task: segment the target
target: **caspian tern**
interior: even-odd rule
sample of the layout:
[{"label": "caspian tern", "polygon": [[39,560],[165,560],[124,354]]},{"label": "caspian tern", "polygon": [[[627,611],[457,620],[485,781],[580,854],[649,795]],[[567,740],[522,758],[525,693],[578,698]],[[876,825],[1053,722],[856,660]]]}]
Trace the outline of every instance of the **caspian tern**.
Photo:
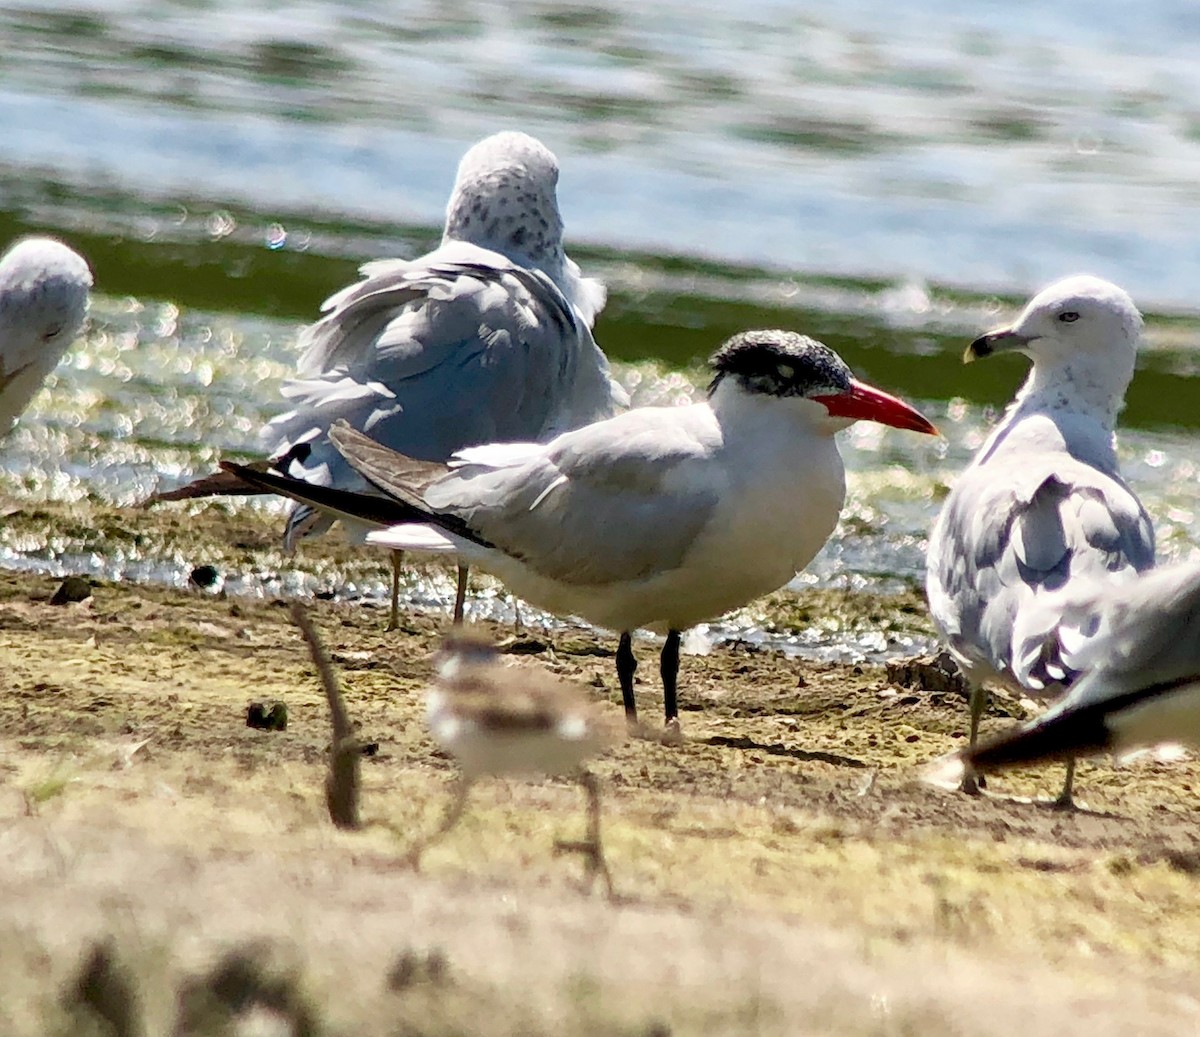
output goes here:
[{"label": "caspian tern", "polygon": [[466,633],[451,633],[437,657],[435,680],[427,690],[427,723],[435,741],[459,763],[460,773],[453,797],[437,830],[416,844],[407,856],[415,867],[424,851],[449,831],[463,815],[470,786],[480,778],[491,776],[573,775],[584,789],[588,805],[588,836],[585,840],[556,843],[556,849],[583,853],[587,856],[589,880],[599,873],[611,897],[613,891],[600,837],[600,788],[596,777],[584,768],[586,760],[621,739],[622,732],[586,698],[582,690],[538,668],[521,668],[505,665],[495,648]]},{"label": "caspian tern", "polygon": [[460,451],[448,466],[422,463],[399,455],[340,424],[330,438],[356,468],[392,500],[340,494],[292,479],[228,465],[251,482],[387,528],[370,534],[367,542],[394,549],[448,552],[497,576],[517,595],[554,614],[580,616],[596,625],[622,632],[616,662],[627,717],[635,722],[631,631],[644,627],[667,634],[661,658],[666,720],[671,733],[678,732],[676,691],[681,631],[783,586],[813,558],[833,530],[843,505],[846,477],[834,434],[860,418],[926,433],[937,432],[930,422],[906,403],[856,380],[836,352],[811,339],[788,331],[752,331],[733,336],[710,360],[714,374],[706,399],[688,406],[639,408],[563,435],[547,444],[497,444]]},{"label": "caspian tern", "polygon": [[[505,131],[480,141],[462,158],[449,204],[441,247],[417,259],[370,262],[361,269],[365,279],[338,292],[322,305],[327,314],[301,334],[299,372],[281,390],[294,408],[271,421],[261,434],[263,445],[281,469],[319,485],[374,493],[328,440],[328,429],[338,419],[415,458],[443,462],[461,448],[499,441],[546,441],[565,431],[609,416],[628,405],[627,393],[610,378],[608,362],[589,330],[606,297],[602,283],[584,277],[563,250],[562,223],[555,192],[560,168],[553,154],[530,135]],[[155,502],[210,495],[263,492],[222,472],[150,499]],[[302,504],[291,510],[284,542],[326,531],[335,520],[327,513]],[[393,555],[391,630],[398,623],[399,555]],[[454,617],[461,620],[466,571],[461,570]],[[351,534],[362,538],[362,525],[350,521]]]},{"label": "caspian tern", "polygon": [[1186,563],[1156,569],[1116,587],[1108,580],[1094,580],[1078,590],[1058,621],[1063,639],[1076,641],[1086,671],[1063,699],[1040,717],[983,744],[963,750],[931,765],[927,777],[938,784],[960,778],[964,769],[979,772],[1108,752],[1119,753],[1169,742],[1200,748],[1200,564]]},{"label": "caspian tern", "polygon": [[[985,683],[995,682],[1019,694],[1051,700],[1065,692],[1080,674],[1078,630],[1067,636],[1058,621],[1077,588],[1098,577],[1117,585],[1154,565],[1154,531],[1142,504],[1119,475],[1113,428],[1133,374],[1142,318],[1127,293],[1096,277],[1078,276],[1055,283],[1034,297],[1014,324],[979,337],[966,349],[966,361],[1005,351],[1020,351],[1032,359],[1032,370],[1002,420],[955,483],[933,529],[928,545],[927,590],[932,615],[972,688],[970,742],[973,747],[986,697]],[[1071,806],[1073,768],[1069,768],[1059,805]],[[973,774],[964,774],[963,791],[978,789]]]},{"label": "caspian tern", "polygon": [[86,317],[93,278],[85,259],[61,242],[50,238],[26,238],[13,245],[0,259],[0,436],[7,432],[80,333]]}]

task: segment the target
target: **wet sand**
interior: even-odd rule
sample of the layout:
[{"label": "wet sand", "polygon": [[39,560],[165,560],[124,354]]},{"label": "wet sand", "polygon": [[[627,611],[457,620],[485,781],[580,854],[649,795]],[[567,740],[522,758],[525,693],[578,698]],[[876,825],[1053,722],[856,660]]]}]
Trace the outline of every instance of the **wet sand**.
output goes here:
[{"label": "wet sand", "polygon": [[[582,794],[567,781],[481,783],[464,822],[413,871],[403,865],[406,848],[439,820],[454,768],[425,735],[421,694],[446,616],[410,613],[399,631],[384,633],[385,610],[317,600],[311,613],[332,654],[358,735],[375,750],[362,758],[364,830],[337,831],[326,816],[323,785],[331,727],[322,689],[285,603],[126,583],[98,583],[87,601],[50,605],[58,579],[0,571],[0,960],[6,976],[0,1006],[4,1033],[195,1033],[918,1034],[1183,1033],[1200,1025],[1192,978],[1200,947],[1200,844],[1196,762],[1084,763],[1076,784],[1087,811],[1068,814],[999,796],[1052,796],[1062,777],[1058,767],[993,780],[991,797],[966,798],[918,782],[920,764],[963,743],[967,705],[957,692],[894,686],[882,667],[821,664],[732,643],[682,661],[683,746],[630,740],[600,759],[606,846],[618,900],[581,888],[579,860],[552,854],[554,840],[582,834]],[[10,513],[6,535],[80,537],[105,522],[220,565],[272,563],[273,520],[250,511],[212,506],[136,513],[80,504]],[[619,714],[612,637],[580,629],[526,630],[482,624],[518,667],[547,667]],[[782,630],[814,622],[928,628],[914,598],[780,593],[758,608]],[[647,722],[661,710],[656,642],[638,640],[640,707]],[[310,550],[308,562],[384,567],[331,537]],[[288,708],[286,731],[247,728],[248,705],[279,700]],[[1019,703],[998,701],[986,721],[994,729],[1026,714]],[[246,1028],[220,1030],[230,1011],[249,1005]]]}]

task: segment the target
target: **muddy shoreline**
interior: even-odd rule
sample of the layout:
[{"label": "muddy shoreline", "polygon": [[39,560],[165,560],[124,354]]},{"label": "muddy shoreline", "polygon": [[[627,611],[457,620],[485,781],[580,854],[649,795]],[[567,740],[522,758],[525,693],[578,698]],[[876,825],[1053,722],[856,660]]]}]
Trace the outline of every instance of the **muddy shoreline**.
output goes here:
[{"label": "muddy shoreline", "polygon": [[[619,898],[614,905],[578,888],[579,862],[551,854],[553,839],[580,831],[580,793],[567,782],[487,783],[476,790],[466,822],[413,873],[401,865],[407,842],[437,821],[453,770],[423,732],[421,691],[446,618],[440,611],[409,613],[400,632],[383,633],[384,610],[318,599],[311,610],[340,674],[351,718],[378,751],[362,760],[364,831],[338,833],[325,815],[322,787],[329,735],[326,701],[282,596],[257,599],[160,585],[97,581],[88,600],[51,606],[58,578],[0,570],[0,931],[10,976],[0,1003],[8,1034],[169,1032],[196,996],[210,1006],[232,952],[264,991],[262,1011],[322,1033],[1005,1033],[1122,1032],[1185,1033],[1200,1021],[1190,977],[1200,950],[1200,766],[1193,761],[1084,764],[1077,785],[1088,812],[1065,814],[999,797],[1052,795],[1060,774],[1035,770],[995,782],[996,797],[964,798],[919,783],[919,764],[962,743],[967,709],[957,693],[892,685],[882,667],[831,665],[735,642],[684,659],[680,690],[685,745],[626,742],[601,759],[606,838]],[[102,535],[218,567],[277,564],[272,516],[223,506],[155,511],[148,520],[87,502],[9,512],[4,538],[42,536],[61,547]],[[547,667],[614,712],[620,709],[609,636],[577,628],[526,631],[484,622],[488,636],[508,644],[513,665]],[[900,633],[928,629],[919,599],[836,593],[778,594],[757,607],[765,624],[884,624]],[[135,1029],[97,1028],[96,992],[118,976],[136,1003]],[[639,703],[647,720],[661,708],[653,642],[640,642]],[[381,567],[331,536],[314,546],[305,564]],[[248,729],[246,706],[270,699],[287,703],[286,731]],[[1019,702],[998,701],[986,722],[996,728],[1025,713]],[[109,964],[91,976],[95,948]]]}]

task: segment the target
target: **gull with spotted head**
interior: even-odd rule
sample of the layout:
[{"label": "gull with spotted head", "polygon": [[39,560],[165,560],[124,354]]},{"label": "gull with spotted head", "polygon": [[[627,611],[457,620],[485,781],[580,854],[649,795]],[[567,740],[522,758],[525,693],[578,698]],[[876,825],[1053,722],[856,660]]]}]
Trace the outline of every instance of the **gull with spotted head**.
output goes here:
[{"label": "gull with spotted head", "polygon": [[93,277],[86,261],[68,246],[52,238],[32,237],[17,241],[0,259],[0,436],[7,432],[80,333],[86,319]]},{"label": "gull with spotted head", "polygon": [[428,464],[403,456],[344,425],[335,426],[329,438],[362,475],[388,496],[384,499],[340,493],[277,475],[228,466],[250,482],[389,528],[370,534],[367,541],[387,548],[451,553],[498,576],[516,594],[540,608],[621,632],[616,665],[627,717],[635,722],[633,631],[644,627],[667,634],[660,661],[668,734],[678,734],[677,685],[681,631],[783,586],[808,564],[835,528],[844,502],[846,477],[834,434],[860,418],[924,433],[937,432],[923,416],[903,402],[854,378],[839,356],[819,342],[793,332],[773,330],[737,334],[713,355],[710,390],[704,400],[685,406],[639,408],[562,435],[548,443],[496,444],[460,451],[448,465]]},{"label": "gull with spotted head", "polygon": [[[546,441],[563,432],[611,415],[628,405],[627,394],[610,376],[608,363],[590,330],[606,298],[602,283],[585,277],[563,249],[563,226],[556,195],[559,168],[556,158],[535,137],[506,131],[477,142],[462,159],[447,210],[442,243],[436,250],[414,260],[386,260],[365,264],[362,279],[324,302],[325,315],[301,334],[298,373],[281,389],[292,408],[267,424],[261,442],[277,469],[325,487],[375,493],[329,441],[329,428],[339,420],[406,454],[423,461],[444,462],[458,450],[491,442]],[[150,498],[155,502],[210,495],[265,492],[225,472]],[[305,504],[294,507],[286,524],[285,543],[326,531],[336,519],[328,512]],[[391,629],[398,625],[399,555],[393,555]],[[461,621],[466,573],[461,568],[454,618]],[[352,536],[362,540],[367,530],[362,523],[343,516]]]},{"label": "gull with spotted head", "polygon": [[[1114,427],[1133,373],[1143,319],[1129,296],[1117,286],[1092,276],[1076,276],[1057,282],[1036,295],[1013,324],[978,337],[966,350],[966,362],[1005,351],[1023,352],[1032,362],[1031,372],[1002,419],[956,482],[936,521],[927,548],[927,593],[933,618],[971,686],[970,745],[975,744],[989,683],[1042,700],[1064,695],[1082,672],[1086,636],[1061,622],[1074,596],[1098,578],[1112,588],[1154,566],[1154,532],[1147,512],[1119,474]],[[1057,803],[1071,806],[1073,766]],[[976,779],[968,767],[962,782],[963,791],[978,791]]]}]

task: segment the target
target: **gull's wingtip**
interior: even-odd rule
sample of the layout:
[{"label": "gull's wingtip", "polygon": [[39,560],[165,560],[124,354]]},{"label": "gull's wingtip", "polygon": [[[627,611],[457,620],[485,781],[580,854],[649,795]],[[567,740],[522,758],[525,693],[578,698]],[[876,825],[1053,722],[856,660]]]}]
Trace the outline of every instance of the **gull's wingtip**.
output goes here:
[{"label": "gull's wingtip", "polygon": [[966,766],[961,751],[956,751],[933,760],[923,766],[919,774],[920,780],[926,784],[952,791],[960,789],[966,770]]}]

